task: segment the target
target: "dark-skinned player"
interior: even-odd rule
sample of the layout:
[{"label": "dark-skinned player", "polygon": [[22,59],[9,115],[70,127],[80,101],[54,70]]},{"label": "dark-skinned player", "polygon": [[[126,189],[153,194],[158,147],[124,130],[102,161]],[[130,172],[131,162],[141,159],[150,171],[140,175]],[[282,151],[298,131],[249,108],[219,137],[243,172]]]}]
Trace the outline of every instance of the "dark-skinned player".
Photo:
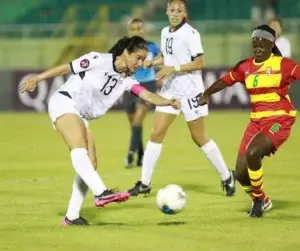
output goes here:
[{"label": "dark-skinned player", "polygon": [[250,121],[246,129],[240,145],[239,151],[236,162],[236,178],[243,188],[252,198],[252,204],[249,213],[251,217],[259,217],[263,216],[264,211],[269,211],[272,207],[272,203],[270,199],[263,190],[263,173],[262,161],[264,157],[275,153],[278,148],[287,140],[290,134],[292,126],[295,121],[296,111],[289,98],[288,91],[290,84],[294,81],[300,79],[300,66],[290,59],[282,57],[280,52],[275,43],[275,31],[267,25],[261,25],[254,29],[252,35],[252,45],[254,57],[249,58],[239,62],[222,78],[218,80],[214,83],[204,92],[199,101],[201,105],[208,103],[209,96],[239,82],[245,85],[250,97],[251,105]]}]

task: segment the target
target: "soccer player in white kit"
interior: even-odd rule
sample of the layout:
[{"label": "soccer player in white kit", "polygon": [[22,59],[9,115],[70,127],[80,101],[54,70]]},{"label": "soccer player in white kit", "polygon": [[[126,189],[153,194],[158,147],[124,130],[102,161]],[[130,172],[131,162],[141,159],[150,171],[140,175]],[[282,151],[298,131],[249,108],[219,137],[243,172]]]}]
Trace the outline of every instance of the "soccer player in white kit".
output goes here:
[{"label": "soccer player in white kit", "polygon": [[55,127],[62,137],[70,150],[72,163],[77,175],[73,183],[73,190],[66,215],[63,220],[63,226],[76,225],[88,225],[88,221],[80,216],[80,211],[86,194],[89,188],[93,193],[95,197],[95,207],[102,207],[111,202],[122,202],[128,200],[131,195],[127,192],[123,192],[119,193],[112,190],[108,190],[104,184],[101,178],[95,170],[97,166],[97,162],[93,138],[91,132],[87,126],[87,120],[95,119],[104,115],[111,106],[123,95],[125,91],[130,91],[147,102],[160,106],[171,106],[176,109],[180,109],[180,102],[177,100],[164,98],[148,91],[143,87],[134,79],[129,76],[134,73],[138,67],[142,66],[148,52],[147,43],[143,38],[136,36],[131,38],[125,37],[119,40],[107,54],[91,52],[75,60],[70,63],[55,67],[27,80],[19,86],[21,92],[34,90],[39,82],[46,79],[60,75],[68,74],[72,72],[73,74],[62,87],[57,90],[50,98],[48,106],[49,115]]},{"label": "soccer player in white kit", "polygon": [[276,31],[276,39],[275,43],[278,48],[280,51],[283,57],[290,58],[292,57],[291,44],[287,37],[282,34],[283,32],[283,27],[282,19],[278,17],[275,17],[269,21],[269,26]]},{"label": "soccer player in white kit", "polygon": [[128,192],[133,196],[150,193],[151,189],[151,180],[155,166],[158,160],[162,150],[162,142],[166,134],[169,127],[181,111],[184,116],[189,128],[193,141],[197,144],[220,175],[222,187],[225,191],[226,196],[232,196],[235,192],[235,182],[234,171],[228,170],[218,147],[214,141],[207,136],[204,124],[204,117],[208,115],[208,106],[199,106],[198,99],[204,91],[204,87],[201,72],[204,65],[204,59],[200,36],[199,32],[186,22],[187,14],[187,1],[183,0],[168,0],[167,13],[170,25],[162,29],[161,36],[161,54],[152,62],[145,61],[144,66],[149,67],[164,64],[163,68],[157,73],[157,80],[165,80],[160,91],[160,95],[169,98],[175,97],[179,99],[181,103],[181,110],[176,110],[171,107],[164,106],[156,108],[151,136],[146,148],[143,161],[141,178]]}]

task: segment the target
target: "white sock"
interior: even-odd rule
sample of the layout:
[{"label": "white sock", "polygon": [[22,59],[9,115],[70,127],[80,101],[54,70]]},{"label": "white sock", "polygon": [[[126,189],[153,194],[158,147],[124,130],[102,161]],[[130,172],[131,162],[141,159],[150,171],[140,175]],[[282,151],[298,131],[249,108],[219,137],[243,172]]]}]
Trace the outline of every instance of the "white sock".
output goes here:
[{"label": "white sock", "polygon": [[155,166],[159,158],[162,148],[162,144],[160,143],[154,143],[150,141],[149,141],[146,147],[143,158],[142,172],[141,181],[144,185],[149,185],[151,182],[151,180]]},{"label": "white sock", "polygon": [[85,183],[81,178],[81,177],[77,175],[73,183],[73,188],[71,197],[66,215],[69,220],[74,220],[80,217],[80,211],[85,197],[88,191],[88,187]]},{"label": "white sock", "polygon": [[214,141],[212,140],[211,140],[203,146],[202,145],[201,149],[205,154],[208,159],[215,168],[220,175],[221,176],[221,180],[223,181],[227,180],[230,176],[230,173],[228,169],[220,151],[218,147]]},{"label": "white sock", "polygon": [[71,151],[71,157],[73,165],[73,166],[76,172],[82,179],[93,193],[96,196],[102,194],[105,189],[106,191],[106,188],[101,178],[97,172],[95,170],[88,156],[88,151],[84,148],[76,148]]}]

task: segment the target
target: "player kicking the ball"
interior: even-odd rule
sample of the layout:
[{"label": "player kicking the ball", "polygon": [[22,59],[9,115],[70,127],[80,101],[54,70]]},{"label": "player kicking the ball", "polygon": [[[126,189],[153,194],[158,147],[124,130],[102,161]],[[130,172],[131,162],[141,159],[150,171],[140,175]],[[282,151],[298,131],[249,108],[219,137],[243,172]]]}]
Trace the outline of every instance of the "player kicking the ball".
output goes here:
[{"label": "player kicking the ball", "polygon": [[[160,91],[161,95],[168,98],[177,97],[181,102],[181,110],[184,116],[190,131],[193,140],[205,155],[220,175],[222,187],[225,191],[226,196],[232,196],[235,192],[235,180],[233,171],[229,171],[218,147],[214,141],[207,136],[204,123],[205,118],[208,114],[208,107],[198,105],[198,97],[205,91],[201,74],[201,70],[204,66],[204,59],[200,36],[199,32],[192,27],[186,22],[187,14],[187,2],[184,0],[168,0],[167,13],[169,19],[170,25],[162,30],[161,35],[161,49],[162,53],[152,62],[145,61],[145,66],[165,65],[157,74],[157,80],[165,80]],[[153,172],[162,150],[162,143],[169,127],[180,112],[180,110],[176,110],[171,107],[164,106],[156,108],[151,136],[146,148],[143,161],[141,179],[129,191],[131,195],[136,196],[136,195],[150,192],[151,188],[150,184]]]},{"label": "player kicking the ball", "polygon": [[95,119],[103,116],[112,105],[123,95],[125,91],[130,91],[140,98],[152,104],[160,106],[171,106],[175,109],[180,109],[180,104],[178,100],[164,98],[148,91],[143,87],[134,79],[130,77],[138,67],[142,66],[148,52],[146,41],[139,37],[135,36],[131,38],[125,37],[121,39],[112,47],[109,54],[104,54],[95,52],[91,52],[71,62],[72,63],[58,66],[29,79],[25,82],[21,84],[19,88],[21,92],[28,91],[32,92],[40,81],[60,75],[68,74],[72,72],[73,74],[62,87],[57,90],[50,98],[48,106],[49,115],[55,127],[60,134],[70,150],[72,164],[77,175],[73,183],[73,190],[66,215],[63,221],[63,226],[74,225],[88,225],[88,221],[80,216],[80,212],[84,199],[89,188],[93,193],[95,197],[95,207],[102,207],[111,202],[122,202],[128,200],[131,195],[127,192],[117,192],[107,189],[101,178],[95,170],[97,166],[97,162],[93,136],[87,125],[87,120]]}]

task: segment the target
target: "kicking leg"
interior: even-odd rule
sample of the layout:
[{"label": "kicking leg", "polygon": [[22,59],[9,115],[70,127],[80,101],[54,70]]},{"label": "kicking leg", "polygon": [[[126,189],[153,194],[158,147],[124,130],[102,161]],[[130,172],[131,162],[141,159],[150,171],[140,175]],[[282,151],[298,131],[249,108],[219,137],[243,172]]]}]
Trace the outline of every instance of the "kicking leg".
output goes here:
[{"label": "kicking leg", "polygon": [[71,151],[71,158],[73,166],[75,170],[78,175],[86,185],[90,188],[93,193],[95,197],[95,205],[98,207],[102,207],[106,204],[114,201],[119,202],[127,200],[129,197],[129,193],[114,193],[106,188],[100,176],[95,170],[91,160],[90,159],[88,153],[88,140],[86,128],[82,119],[78,116],[74,114],[65,114],[60,117],[56,120],[55,125],[58,131],[61,135]]},{"label": "kicking leg", "polygon": [[[73,189],[68,208],[66,215],[66,217],[63,222],[64,225],[76,224],[77,225],[85,225],[89,223],[79,215],[85,198],[88,191],[88,187],[86,184],[79,175],[76,175],[75,179],[73,183]],[[86,128],[86,131],[88,143],[88,155],[90,160],[93,165],[95,170],[97,169],[97,159],[95,145],[92,133],[89,128]]]}]

